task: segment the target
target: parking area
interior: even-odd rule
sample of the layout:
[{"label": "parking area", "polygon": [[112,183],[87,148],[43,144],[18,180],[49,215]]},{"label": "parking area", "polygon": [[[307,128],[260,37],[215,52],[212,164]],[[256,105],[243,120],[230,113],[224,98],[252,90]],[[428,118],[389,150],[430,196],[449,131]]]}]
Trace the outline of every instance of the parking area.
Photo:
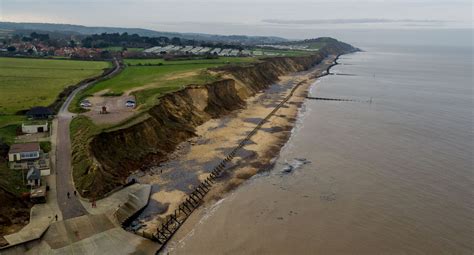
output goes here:
[{"label": "parking area", "polygon": [[91,110],[83,114],[94,120],[93,121],[97,124],[113,124],[118,123],[125,120],[130,117],[136,112],[135,101],[134,96],[130,95],[126,95],[114,97],[95,95],[97,96],[90,97],[86,99],[90,103],[90,107],[85,108]]}]

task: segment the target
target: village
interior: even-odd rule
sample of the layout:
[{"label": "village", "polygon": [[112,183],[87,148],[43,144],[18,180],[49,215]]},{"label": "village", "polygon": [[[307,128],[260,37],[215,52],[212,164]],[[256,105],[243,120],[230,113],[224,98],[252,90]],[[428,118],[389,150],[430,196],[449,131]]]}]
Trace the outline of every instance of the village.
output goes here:
[{"label": "village", "polygon": [[[112,57],[131,58],[151,58],[162,57],[166,58],[187,57],[200,57],[204,56],[213,57],[250,57],[271,56],[288,55],[288,50],[307,51],[313,51],[318,50],[307,46],[295,45],[280,45],[264,44],[253,46],[226,44],[221,43],[213,45],[208,43],[191,40],[181,40],[177,38],[162,41],[156,40],[150,40],[146,37],[142,37],[134,35],[106,34],[96,35],[96,39],[89,37],[84,38],[75,36],[68,36],[60,38],[53,38],[48,34],[34,33],[28,34],[16,34],[2,39],[0,36],[0,56],[18,57],[63,58],[93,60],[108,59]],[[142,41],[138,42],[133,41],[138,37]],[[98,40],[95,44],[93,40]]]},{"label": "village", "polygon": [[50,155],[51,151],[52,118],[54,113],[48,108],[44,107],[32,107],[26,114],[28,120],[21,124],[21,129],[17,131],[17,136],[14,143],[10,146],[8,153],[8,168],[12,171],[17,171],[21,173],[23,183],[20,183],[31,191],[26,195],[32,203],[45,203],[48,189],[49,190],[48,184],[45,178],[51,174],[51,159]]}]

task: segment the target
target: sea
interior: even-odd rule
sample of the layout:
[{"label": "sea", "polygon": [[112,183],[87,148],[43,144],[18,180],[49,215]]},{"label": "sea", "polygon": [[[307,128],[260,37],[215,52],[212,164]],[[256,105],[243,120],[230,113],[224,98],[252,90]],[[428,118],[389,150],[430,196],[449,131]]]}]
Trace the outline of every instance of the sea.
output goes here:
[{"label": "sea", "polygon": [[255,176],[216,203],[207,207],[205,215],[183,239],[175,241],[167,250],[171,254],[474,254],[474,246],[473,89],[473,53],[472,42],[459,43],[451,33],[447,45],[427,38],[417,38],[414,32],[413,44],[408,37],[401,43],[380,42],[368,40],[352,43],[364,51],[341,56],[339,64],[331,70],[333,74],[320,79],[313,84],[310,90],[311,96],[352,100],[348,101],[332,101],[306,100],[300,111],[297,122],[290,138],[277,157],[273,169]]}]

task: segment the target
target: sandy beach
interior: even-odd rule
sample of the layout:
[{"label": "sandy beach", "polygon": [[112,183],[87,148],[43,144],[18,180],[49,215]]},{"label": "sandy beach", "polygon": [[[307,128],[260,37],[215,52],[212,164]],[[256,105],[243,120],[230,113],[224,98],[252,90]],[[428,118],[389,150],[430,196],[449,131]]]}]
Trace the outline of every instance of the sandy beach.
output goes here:
[{"label": "sandy beach", "polygon": [[[143,172],[138,172],[133,175],[141,182],[153,184],[152,193],[149,205],[138,218],[143,227],[139,230],[154,233],[157,227],[167,215],[173,212],[191,190],[208,176],[213,167],[230,151],[255,128],[258,122],[266,117],[290,92],[296,84],[300,84],[286,104],[281,107],[261,128],[239,152],[228,166],[220,180],[212,189],[205,198],[205,203],[212,203],[223,197],[225,193],[233,189],[255,174],[268,169],[272,166],[273,160],[290,135],[299,109],[307,94],[308,88],[315,80],[316,76],[321,75],[333,62],[336,56],[330,56],[320,64],[310,70],[280,77],[279,81],[263,91],[248,99],[246,107],[222,118],[210,120],[197,128],[196,137],[180,144],[175,152],[169,156],[170,160],[158,166]],[[175,239],[180,239],[195,222],[192,216],[176,234]]]}]

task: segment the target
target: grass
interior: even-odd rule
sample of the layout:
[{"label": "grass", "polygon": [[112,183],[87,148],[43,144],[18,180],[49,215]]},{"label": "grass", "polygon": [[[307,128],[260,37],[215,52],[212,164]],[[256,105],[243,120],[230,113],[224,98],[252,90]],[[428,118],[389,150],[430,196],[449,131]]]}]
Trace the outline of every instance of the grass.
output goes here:
[{"label": "grass", "polygon": [[21,123],[21,122],[26,120],[26,117],[21,115],[0,115],[0,128],[10,125],[15,124]]},{"label": "grass", "polygon": [[0,159],[0,187],[20,197],[22,193],[26,192],[30,192],[29,191],[25,184],[24,186],[23,183],[23,178],[21,170],[13,170],[8,168],[8,163],[5,161],[1,161]]},{"label": "grass", "polygon": [[104,96],[118,96],[128,92],[134,95],[142,110],[146,109],[157,103],[156,99],[166,93],[178,90],[189,84],[204,84],[216,81],[218,77],[213,77],[206,69],[229,64],[245,64],[257,61],[257,58],[248,58],[227,57],[215,59],[183,60],[168,61],[161,59],[125,59],[125,63],[130,65],[118,75],[110,79],[100,82],[78,94],[71,105],[70,110],[74,112],[80,112],[79,102],[83,99],[96,93],[104,91]]},{"label": "grass", "polygon": [[301,56],[308,55],[314,53],[314,52],[299,50],[294,50],[274,49],[263,49],[257,48],[253,50],[255,51],[259,51],[263,52],[263,56],[267,57],[270,56]]},{"label": "grass", "polygon": [[14,140],[16,136],[16,130],[20,127],[21,123],[26,121],[26,117],[25,116],[15,115],[0,115],[0,140],[4,141],[5,143],[10,144],[14,143]]},{"label": "grass", "polygon": [[[162,59],[128,59],[124,61],[129,64],[131,63],[135,65],[127,67],[122,73],[111,79],[98,83],[85,91],[86,94],[93,94],[100,91],[106,90],[110,93],[123,93],[129,90],[151,84],[158,87],[179,86],[186,85],[190,83],[199,83],[204,81],[202,71],[208,68],[216,67],[231,63],[248,63],[256,60],[252,58],[225,58],[221,59],[197,60],[171,61],[166,61]],[[162,66],[134,66],[139,63],[146,64],[146,63],[155,64],[162,63]],[[184,79],[179,77],[192,71],[197,73],[189,76]]]},{"label": "grass", "polygon": [[93,163],[91,159],[88,154],[88,147],[91,139],[95,135],[102,131],[102,128],[94,124],[88,117],[82,116],[78,116],[71,121],[70,128],[70,132],[72,152],[73,177],[76,187],[89,187],[93,181],[93,174],[87,174],[89,167]]},{"label": "grass", "polygon": [[40,143],[40,147],[43,152],[45,153],[49,153],[51,150],[51,142],[49,141],[41,141]]},{"label": "grass", "polygon": [[17,124],[11,124],[13,125],[8,125],[0,128],[0,141],[2,141],[9,145],[13,144],[16,136],[16,131],[19,127],[21,125]]},{"label": "grass", "polygon": [[251,63],[257,61],[257,58],[247,57],[220,57],[216,59],[207,59],[185,60],[181,60],[167,61],[163,59],[124,59],[125,63],[129,65],[136,65],[140,64],[144,65],[149,64],[156,65],[160,64],[167,65],[181,65],[204,64],[214,64],[223,65],[227,64],[246,63]]},{"label": "grass", "polygon": [[[123,50],[123,47],[115,46],[110,46],[112,47],[101,48],[104,50],[112,51],[114,52],[118,52]],[[127,46],[127,51],[134,52],[140,52],[144,50],[143,48],[128,48]]]},{"label": "grass", "polygon": [[110,67],[109,63],[105,62],[64,60],[42,59],[12,58],[6,58],[0,57],[0,85],[0,115],[11,115],[23,110],[27,110],[34,106],[47,106],[54,102],[61,91],[68,86],[76,84],[86,78],[98,75],[102,73],[104,68]]}]

